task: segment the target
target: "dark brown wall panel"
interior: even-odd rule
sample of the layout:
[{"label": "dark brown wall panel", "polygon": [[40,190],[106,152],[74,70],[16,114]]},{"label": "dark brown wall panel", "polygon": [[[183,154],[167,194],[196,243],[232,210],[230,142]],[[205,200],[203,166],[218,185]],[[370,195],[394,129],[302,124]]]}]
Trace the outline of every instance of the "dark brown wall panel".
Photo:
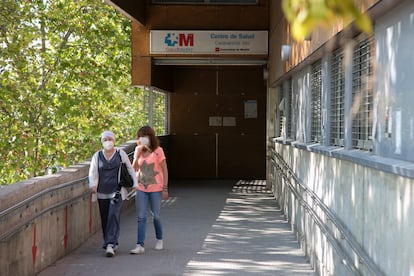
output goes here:
[{"label": "dark brown wall panel", "polygon": [[215,135],[172,135],[168,137],[169,141],[168,144],[169,148],[167,160],[170,178],[214,178],[216,169],[215,164]]},{"label": "dark brown wall panel", "polygon": [[150,30],[144,26],[140,26],[137,22],[132,21],[131,24],[131,32],[132,46],[131,44],[132,55],[147,56],[149,56],[150,42]]},{"label": "dark brown wall panel", "polygon": [[156,87],[162,89],[166,91],[171,91],[174,89],[173,86],[173,69],[169,66],[154,66],[153,64],[152,68],[151,79],[151,84]]},{"label": "dark brown wall panel", "polygon": [[149,32],[146,28],[141,26],[136,22],[133,21],[131,24],[131,36],[132,42],[131,46],[132,56],[132,70],[131,74],[132,78],[132,85],[141,86],[151,86],[152,65],[152,61],[149,55]]},{"label": "dark brown wall panel", "polygon": [[241,5],[169,5],[151,5],[147,7],[147,24],[153,29],[215,29],[219,30],[224,29],[229,30],[233,29],[256,30],[267,30],[269,25],[269,0],[261,0],[258,5],[249,5],[245,6]]},{"label": "dark brown wall panel", "polygon": [[149,57],[133,56],[132,59],[132,85],[143,86],[150,86],[151,84],[151,71],[152,69],[151,58]]},{"label": "dark brown wall panel", "polygon": [[205,95],[210,95],[215,94],[216,86],[216,71],[214,68],[206,67],[176,67],[174,71],[174,94],[191,94],[195,96],[200,94]]},{"label": "dark brown wall panel", "polygon": [[145,0],[138,1],[122,0],[105,0],[105,2],[119,10],[124,14],[131,19],[133,18],[139,22],[143,25],[145,24],[146,4]]},{"label": "dark brown wall panel", "polygon": [[264,177],[266,165],[265,151],[263,137],[264,133],[255,133],[257,134],[233,135],[223,135],[219,137],[218,147],[219,149],[218,166],[219,170],[218,173],[221,178],[233,178],[235,177],[245,179],[260,179]]},{"label": "dark brown wall panel", "polygon": [[[149,33],[151,29],[170,30],[267,30],[269,25],[269,0],[261,0],[258,5],[152,5],[147,0],[145,26],[141,26],[137,23],[132,23],[132,31],[133,85],[152,85],[172,92],[170,104],[170,133],[168,147],[168,164],[171,177],[184,178],[241,178],[265,178],[265,131],[266,89],[261,66],[234,67],[226,66],[180,66],[172,67],[151,65],[151,58],[149,52]],[[257,102],[257,118],[245,118],[244,102],[251,100]],[[234,126],[211,126],[208,121],[212,117],[225,118],[236,121]],[[246,143],[250,143],[249,148],[252,153],[246,159],[244,147]],[[231,56],[235,58],[250,58],[246,56]]]},{"label": "dark brown wall panel", "polygon": [[[202,158],[197,162],[192,162],[187,165],[191,171],[201,172],[203,177],[234,178],[242,177],[247,178],[259,178],[265,176],[265,115],[266,105],[265,84],[263,80],[262,69],[259,65],[258,67],[183,67],[174,69],[174,92],[171,97],[170,105],[171,109],[170,128],[176,144],[181,146],[180,138],[192,144],[191,150],[180,146],[178,151],[171,144],[170,153],[172,162],[179,162],[183,156],[182,150],[186,155],[208,150],[202,154],[209,157]],[[209,126],[209,116],[226,117],[233,117],[236,122],[236,126]],[[244,118],[244,103],[247,99],[257,101],[257,118]],[[183,177],[180,169],[170,171],[172,176]],[[200,137],[214,137],[204,143],[200,143]],[[250,152],[246,159],[246,145]],[[217,150],[217,163],[216,160],[216,148]],[[207,172],[212,173],[206,176]]]}]

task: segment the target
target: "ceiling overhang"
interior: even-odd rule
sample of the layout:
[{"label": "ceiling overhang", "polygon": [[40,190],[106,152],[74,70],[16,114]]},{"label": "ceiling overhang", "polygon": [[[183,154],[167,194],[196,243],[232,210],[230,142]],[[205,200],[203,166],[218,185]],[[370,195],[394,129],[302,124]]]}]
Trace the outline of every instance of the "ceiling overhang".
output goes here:
[{"label": "ceiling overhang", "polygon": [[105,2],[109,5],[113,7],[117,10],[122,14],[131,20],[139,22],[141,25],[145,25],[146,21],[145,14],[145,9],[146,1],[141,1],[143,0],[138,1],[122,0],[105,0]]},{"label": "ceiling overhang", "polygon": [[242,59],[220,58],[191,58],[185,57],[176,58],[158,57],[154,57],[151,62],[155,65],[165,65],[180,66],[178,65],[187,66],[198,66],[205,65],[226,66],[262,66],[267,64],[267,59]]}]

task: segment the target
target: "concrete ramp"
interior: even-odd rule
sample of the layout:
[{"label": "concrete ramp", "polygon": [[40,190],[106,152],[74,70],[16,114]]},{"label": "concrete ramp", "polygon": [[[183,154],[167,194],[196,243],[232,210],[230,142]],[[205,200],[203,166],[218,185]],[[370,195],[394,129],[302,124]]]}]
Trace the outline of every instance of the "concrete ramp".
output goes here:
[{"label": "concrete ramp", "polygon": [[102,233],[98,232],[79,248],[40,273],[39,276],[58,275],[122,275],[163,276],[233,275],[315,275],[314,271],[308,263],[273,196],[266,188],[265,181],[259,180],[246,181],[216,180],[194,181],[187,180],[170,182],[170,198],[163,202],[162,213],[165,249],[160,251],[154,250],[155,236],[152,223],[147,224],[146,251],[144,255],[130,255],[128,251],[135,246],[137,231],[135,210],[133,206],[124,209],[122,215],[120,245],[113,259],[105,257],[101,247],[102,241]]}]

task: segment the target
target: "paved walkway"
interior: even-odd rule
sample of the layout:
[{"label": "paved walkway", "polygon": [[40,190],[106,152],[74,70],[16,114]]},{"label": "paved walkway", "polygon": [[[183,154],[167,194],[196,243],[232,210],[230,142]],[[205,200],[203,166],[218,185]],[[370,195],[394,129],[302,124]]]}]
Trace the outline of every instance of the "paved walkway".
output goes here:
[{"label": "paved walkway", "polygon": [[142,255],[130,255],[128,251],[136,245],[136,221],[134,208],[125,208],[122,215],[120,245],[114,258],[106,258],[101,247],[102,232],[96,233],[80,247],[39,274],[40,276],[59,275],[105,275],[176,276],[225,275],[316,275],[303,255],[295,238],[270,192],[266,191],[264,181],[234,181],[226,180],[188,181],[175,181],[170,184],[170,198],[163,202],[162,213],[165,249],[161,251],[154,250],[155,240],[154,230],[152,224],[147,224],[146,252]]}]

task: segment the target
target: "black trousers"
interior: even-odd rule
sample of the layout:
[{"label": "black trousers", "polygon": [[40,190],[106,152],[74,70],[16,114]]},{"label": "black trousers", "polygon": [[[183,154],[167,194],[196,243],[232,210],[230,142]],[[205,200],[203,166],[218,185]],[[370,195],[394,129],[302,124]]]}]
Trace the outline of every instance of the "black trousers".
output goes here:
[{"label": "black trousers", "polygon": [[111,203],[111,199],[98,199],[99,208],[101,220],[101,225],[103,233],[103,239],[104,241],[103,246],[104,250],[108,244],[118,245],[118,241],[120,232],[120,215],[123,204],[123,199],[118,200],[115,204]]}]

